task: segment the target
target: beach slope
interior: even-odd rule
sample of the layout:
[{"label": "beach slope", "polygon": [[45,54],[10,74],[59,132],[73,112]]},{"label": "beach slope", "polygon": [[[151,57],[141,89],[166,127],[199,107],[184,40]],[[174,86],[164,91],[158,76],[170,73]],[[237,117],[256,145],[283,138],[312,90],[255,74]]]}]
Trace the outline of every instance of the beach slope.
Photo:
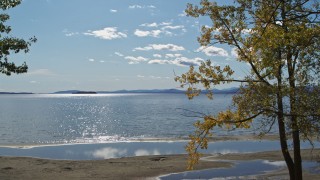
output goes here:
[{"label": "beach slope", "polygon": [[[26,157],[0,157],[0,179],[4,180],[11,179],[37,180],[38,179],[59,179],[63,180],[78,179],[86,179],[90,180],[105,179],[155,179],[156,176],[172,173],[186,171],[186,165],[187,155],[165,155],[163,156],[143,156],[123,158],[100,160],[79,161],[61,160],[55,160],[41,159]],[[217,155],[210,160],[245,160],[262,159],[274,161],[282,160],[281,152],[277,151],[272,151],[268,152],[249,153]],[[222,167],[232,167],[232,162],[206,161],[200,161],[200,164],[194,169],[204,169]],[[319,148],[314,150],[303,150],[302,155],[304,160],[320,162],[320,152]],[[283,168],[279,170],[279,171],[267,174],[257,176],[262,178],[271,177],[278,177],[287,178],[287,171]],[[320,179],[320,175],[304,172],[305,179]],[[231,171],[229,175],[233,175]]]}]

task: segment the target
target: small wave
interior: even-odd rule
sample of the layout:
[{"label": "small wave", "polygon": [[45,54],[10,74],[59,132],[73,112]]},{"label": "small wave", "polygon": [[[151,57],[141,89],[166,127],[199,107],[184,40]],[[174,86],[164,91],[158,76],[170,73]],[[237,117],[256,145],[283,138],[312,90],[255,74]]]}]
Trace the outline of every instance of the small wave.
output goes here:
[{"label": "small wave", "polygon": [[85,144],[91,144],[108,143],[127,142],[183,142],[188,140],[185,138],[170,138],[162,137],[164,138],[146,137],[142,136],[136,137],[124,137],[116,135],[112,136],[97,136],[90,138],[78,138],[74,140],[71,140],[70,143]]},{"label": "small wave", "polygon": [[164,138],[144,137],[145,136],[137,137],[124,137],[116,135],[112,136],[96,136],[88,138],[77,138],[73,140],[56,141],[52,142],[41,142],[37,143],[20,145],[21,144],[15,145],[0,145],[0,149],[2,147],[7,148],[28,149],[39,147],[61,146],[74,145],[79,144],[101,144],[120,143],[124,143],[145,142],[162,142],[169,143],[182,142],[186,142],[189,140],[186,138],[170,138],[162,137]]}]

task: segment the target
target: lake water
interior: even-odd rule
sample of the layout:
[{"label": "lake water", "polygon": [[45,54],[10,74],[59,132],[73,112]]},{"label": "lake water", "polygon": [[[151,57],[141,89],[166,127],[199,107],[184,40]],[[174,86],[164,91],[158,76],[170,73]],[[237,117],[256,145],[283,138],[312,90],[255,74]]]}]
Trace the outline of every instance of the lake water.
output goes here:
[{"label": "lake water", "polygon": [[[0,156],[27,156],[43,158],[56,159],[87,160],[149,155],[164,155],[185,153],[184,147],[187,142],[182,140],[194,131],[193,123],[197,120],[201,120],[199,113],[214,114],[228,107],[231,103],[232,95],[217,94],[212,101],[203,96],[198,97],[190,101],[184,94],[113,94],[79,95],[37,94],[30,95],[0,95]],[[220,142],[210,142],[208,149],[201,152],[210,154],[225,153],[256,152],[270,150],[280,150],[278,141],[222,141]],[[175,179],[200,177],[199,175],[212,178],[217,176],[205,171],[201,171],[193,173],[181,173],[160,177],[160,179]],[[256,133],[255,128],[260,128],[259,123],[255,123],[251,129],[247,130],[240,129],[233,131],[227,131],[215,128],[215,135],[244,135]],[[251,175],[275,168],[259,161],[247,162],[254,167],[261,166],[255,171],[250,171]],[[233,169],[243,173],[235,174],[236,176],[249,175],[242,170],[243,165],[247,168],[248,164],[239,164]],[[222,169],[213,171],[223,177],[230,176],[229,171]],[[310,148],[309,143],[302,143],[302,148]]]},{"label": "lake water", "polygon": [[[79,144],[57,145],[24,146],[0,147],[0,155],[11,156],[16,156],[35,157],[49,159],[56,159],[81,160],[104,159],[139,156],[152,155],[186,154],[185,148],[184,148],[187,143],[186,141],[168,141],[164,142],[125,142],[89,144]],[[275,141],[219,141],[209,143],[208,150],[199,150],[199,151],[206,154],[215,154],[219,153],[223,154],[230,153],[241,153],[265,151],[278,150],[280,149],[279,143]],[[310,144],[303,143],[301,148],[310,148]]]},{"label": "lake water", "polygon": [[[34,144],[50,144],[81,143],[102,143],[116,141],[130,141],[134,139],[168,139],[186,137],[194,131],[193,123],[200,118],[193,116],[202,116],[194,112],[209,113],[216,113],[224,109],[231,104],[232,95],[224,94],[215,95],[214,100],[210,100],[205,96],[198,97],[193,100],[188,100],[184,94],[108,94],[86,95],[69,95],[47,94],[33,94],[31,95],[0,95],[0,145],[7,145]],[[239,130],[232,132],[223,131],[216,129],[216,135],[240,134],[254,133],[254,129],[248,130]],[[196,111],[191,112],[187,110]]]}]

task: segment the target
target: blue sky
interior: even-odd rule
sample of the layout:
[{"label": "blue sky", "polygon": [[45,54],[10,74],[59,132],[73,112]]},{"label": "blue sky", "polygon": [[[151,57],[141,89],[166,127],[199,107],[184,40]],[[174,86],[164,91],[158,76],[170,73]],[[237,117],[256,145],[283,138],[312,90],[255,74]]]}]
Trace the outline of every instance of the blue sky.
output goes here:
[{"label": "blue sky", "polygon": [[[211,25],[210,19],[204,18],[197,19],[185,16],[184,11],[188,2],[193,3],[200,2],[195,0],[184,1],[180,0],[24,0],[21,5],[6,12],[12,17],[7,23],[13,29],[11,35],[16,37],[29,38],[35,35],[39,41],[31,46],[30,53],[11,56],[11,60],[19,64],[26,61],[29,67],[29,72],[25,74],[6,76],[0,75],[0,91],[6,91],[51,92],[70,89],[89,90],[149,89],[178,88],[179,84],[174,81],[174,72],[178,75],[188,71],[190,64],[197,65],[202,61],[210,59],[217,65],[223,66],[229,64],[237,72],[235,77],[242,77],[248,72],[245,64],[235,62],[235,57],[232,52],[232,48],[224,45],[218,45],[214,47],[200,48],[196,38],[200,35],[199,29],[204,25]],[[231,85],[218,87],[223,88],[235,86]]]}]

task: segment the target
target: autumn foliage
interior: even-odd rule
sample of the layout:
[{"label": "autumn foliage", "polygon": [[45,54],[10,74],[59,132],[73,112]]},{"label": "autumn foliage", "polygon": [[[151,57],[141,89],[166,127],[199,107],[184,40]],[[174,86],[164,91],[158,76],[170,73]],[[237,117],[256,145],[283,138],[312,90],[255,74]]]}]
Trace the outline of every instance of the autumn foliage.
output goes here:
[{"label": "autumn foliage", "polygon": [[[320,17],[320,5],[319,1],[303,0],[237,0],[231,5],[222,5],[206,0],[202,0],[199,5],[188,4],[186,12],[191,17],[207,16],[213,21],[211,27],[203,26],[201,36],[197,39],[201,46],[213,46],[217,44],[226,44],[234,48],[237,53],[237,61],[247,63],[252,71],[242,79],[233,78],[234,72],[230,66],[221,67],[213,65],[210,60],[203,62],[198,68],[191,66],[188,72],[176,77],[175,80],[180,83],[182,87],[187,87],[187,94],[190,99],[200,94],[201,90],[209,90],[218,85],[236,82],[241,83],[240,91],[233,98],[233,106],[226,110],[217,114],[204,116],[202,121],[195,122],[196,132],[189,136],[191,140],[186,148],[189,155],[189,169],[198,162],[200,155],[197,150],[208,146],[208,139],[214,131],[214,127],[237,128],[250,128],[252,121],[259,120],[266,130],[261,132],[262,136],[277,123],[282,153],[288,168],[291,179],[302,179],[302,170],[300,150],[300,140],[312,140],[319,136],[320,128],[320,90],[319,86],[320,78]],[[290,155],[288,146],[292,142],[294,154]],[[208,97],[214,99],[213,93],[209,93]]]}]

